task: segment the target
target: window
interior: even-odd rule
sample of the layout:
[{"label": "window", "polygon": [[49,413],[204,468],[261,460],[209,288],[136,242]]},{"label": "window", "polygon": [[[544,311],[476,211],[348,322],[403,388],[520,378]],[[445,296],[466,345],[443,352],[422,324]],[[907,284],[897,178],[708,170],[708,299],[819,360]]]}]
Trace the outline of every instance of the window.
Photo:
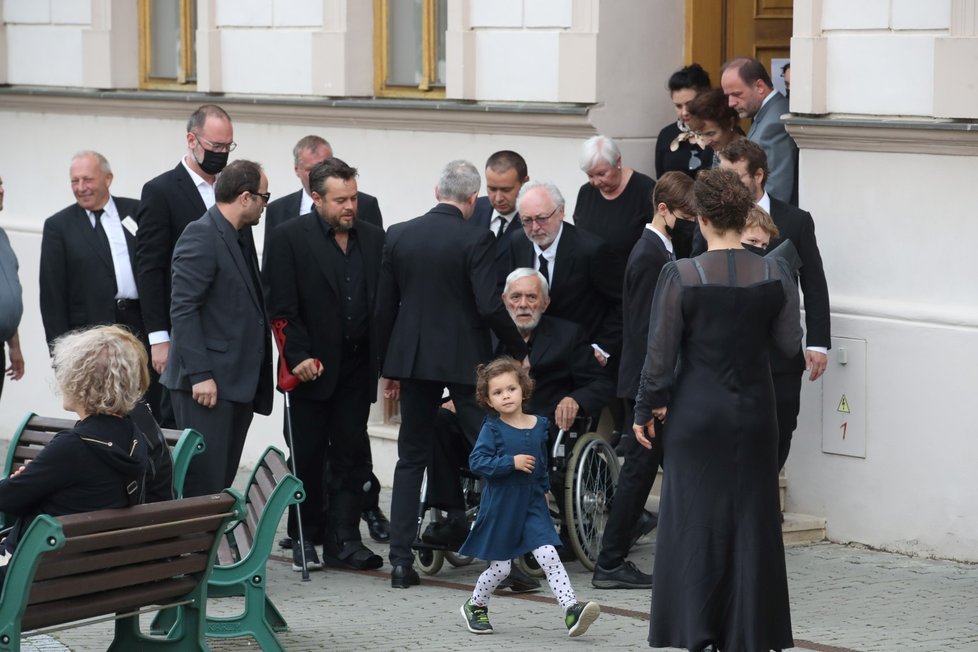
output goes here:
[{"label": "window", "polygon": [[375,91],[378,96],[411,97],[445,97],[445,34],[447,27],[447,0],[375,0]]},{"label": "window", "polygon": [[196,85],[195,31],[197,23],[196,0],[139,0],[140,40],[140,87],[158,89],[184,89]]}]

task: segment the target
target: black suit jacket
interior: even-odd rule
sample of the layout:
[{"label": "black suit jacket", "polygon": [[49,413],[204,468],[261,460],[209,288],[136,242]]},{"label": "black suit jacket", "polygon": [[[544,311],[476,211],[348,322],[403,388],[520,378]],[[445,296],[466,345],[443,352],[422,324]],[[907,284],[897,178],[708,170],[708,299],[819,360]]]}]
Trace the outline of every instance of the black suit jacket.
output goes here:
[{"label": "black suit jacket", "polygon": [[377,305],[377,325],[382,351],[384,377],[435,381],[447,383],[475,384],[475,366],[488,360],[492,354],[490,328],[514,358],[524,359],[527,347],[502,302],[496,287],[494,271],[494,236],[487,230],[476,229],[464,219],[460,210],[451,204],[439,204],[424,215],[390,227],[385,245]]},{"label": "black suit jacket", "polygon": [[186,226],[201,217],[207,209],[192,179],[181,161],[175,168],[152,179],[143,186],[137,220],[139,227],[137,234],[137,266],[136,275],[144,324],[149,332],[170,331],[170,306],[171,260],[176,243]]},{"label": "black suit jacket", "polygon": [[[782,241],[789,240],[793,243],[801,260],[799,279],[804,298],[806,329],[806,346],[817,346],[831,348],[831,336],[829,296],[822,261],[816,240],[814,222],[810,213],[770,196],[771,216],[779,231],[779,236],[770,243],[769,250],[773,249]],[[776,351],[772,351],[772,373],[801,372],[805,365],[803,352],[790,359],[785,358]]]},{"label": "black suit jacket", "polygon": [[646,228],[633,248],[626,263],[622,297],[623,341],[617,387],[617,397],[635,400],[638,389],[639,379],[646,355],[652,302],[661,269],[668,262],[674,259],[659,236]]},{"label": "black suit jacket", "polygon": [[[568,395],[576,400],[585,415],[596,416],[614,393],[614,382],[608,370],[598,363],[582,328],[578,324],[544,314],[532,334],[529,343],[530,374],[536,383],[528,406],[530,413],[545,416],[552,421],[557,404]],[[506,352],[499,347],[496,355],[502,355]]]},{"label": "black suit jacket", "polygon": [[[117,287],[113,261],[110,255],[104,250],[85,210],[75,203],[45,220],[41,246],[40,271],[40,306],[45,335],[49,345],[58,337],[76,328],[116,323],[115,300]],[[137,219],[139,205],[137,200],[123,197],[112,197],[121,219],[127,216]],[[136,247],[135,238],[123,227],[134,276],[136,272]]]},{"label": "black suit jacket", "polygon": [[[281,226],[267,249],[269,265],[262,271],[268,290],[268,308],[272,320],[286,319],[284,357],[289,370],[307,358],[318,358],[323,364],[323,374],[316,380],[300,384],[292,393],[297,397],[318,400],[329,399],[339,382],[339,362],[342,356],[343,314],[340,308],[342,298],[337,287],[332,258],[341,256],[319,223],[321,219],[317,213],[311,212]],[[375,302],[384,242],[384,231],[370,223],[358,223],[355,229],[359,252],[362,256],[368,307],[372,309]],[[379,354],[375,334],[371,327],[370,352],[371,377],[377,379]],[[376,381],[371,386],[371,398],[376,401]]]},{"label": "black suit jacket", "polygon": [[[619,356],[622,342],[621,288],[611,271],[611,255],[609,247],[604,241],[589,233],[578,230],[574,225],[565,222],[557,247],[550,293],[551,302],[546,314],[579,324],[584,330],[589,343],[596,343],[613,356]],[[509,271],[519,267],[535,268],[536,255],[532,242],[523,234],[513,234],[510,239],[511,253]]]},{"label": "black suit jacket", "polygon": [[248,269],[249,263],[257,269],[257,259],[252,242],[245,237],[247,258],[238,242],[238,234],[215,206],[185,228],[174,250],[171,317],[172,325],[170,357],[160,382],[171,390],[190,391],[194,383],[213,378],[217,384],[219,399],[252,404],[256,412],[267,415],[271,412],[273,396],[270,331],[261,287],[255,287]]},{"label": "black suit jacket", "polygon": [[[496,238],[495,250],[496,254],[495,262],[497,277],[497,288],[501,294],[505,284],[505,279],[510,270],[508,266],[509,260],[510,237],[517,231],[522,231],[522,227],[518,211],[507,225],[502,238]],[[472,225],[485,230],[489,230],[493,212],[493,207],[488,197],[478,197],[473,215],[469,221]]]},{"label": "black suit jacket", "polygon": [[[267,264],[271,231],[291,219],[299,216],[303,191],[301,189],[295,192],[277,199],[269,203],[266,209],[264,217],[264,245],[262,255],[262,269]],[[378,201],[374,196],[358,191],[357,196],[358,209],[357,214],[357,223],[369,223],[383,230],[383,220]]]}]

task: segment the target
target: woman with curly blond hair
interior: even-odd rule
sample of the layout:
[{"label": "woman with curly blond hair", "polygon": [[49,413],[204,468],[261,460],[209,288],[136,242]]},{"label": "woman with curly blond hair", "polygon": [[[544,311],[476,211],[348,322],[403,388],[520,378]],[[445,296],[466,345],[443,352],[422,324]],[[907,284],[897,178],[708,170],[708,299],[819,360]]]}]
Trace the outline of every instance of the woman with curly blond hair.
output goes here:
[{"label": "woman with curly blond hair", "polygon": [[58,516],[102,509],[124,507],[142,502],[147,462],[147,443],[128,415],[147,388],[149,381],[146,353],[141,343],[128,330],[115,326],[103,326],[65,334],[54,343],[54,371],[65,409],[77,413],[79,420],[72,429],[58,433],[32,462],[16,470],[10,477],[0,481],[0,510],[18,520],[0,547],[8,555],[13,552],[20,534],[39,513]]}]

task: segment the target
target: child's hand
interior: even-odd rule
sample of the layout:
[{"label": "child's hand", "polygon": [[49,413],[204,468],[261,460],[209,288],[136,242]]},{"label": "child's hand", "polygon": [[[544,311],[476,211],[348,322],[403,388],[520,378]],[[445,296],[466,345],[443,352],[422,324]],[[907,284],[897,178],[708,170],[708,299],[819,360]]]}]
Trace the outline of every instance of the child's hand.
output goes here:
[{"label": "child's hand", "polygon": [[536,461],[534,456],[525,454],[519,454],[514,456],[514,465],[516,470],[525,472],[526,473],[533,473]]}]

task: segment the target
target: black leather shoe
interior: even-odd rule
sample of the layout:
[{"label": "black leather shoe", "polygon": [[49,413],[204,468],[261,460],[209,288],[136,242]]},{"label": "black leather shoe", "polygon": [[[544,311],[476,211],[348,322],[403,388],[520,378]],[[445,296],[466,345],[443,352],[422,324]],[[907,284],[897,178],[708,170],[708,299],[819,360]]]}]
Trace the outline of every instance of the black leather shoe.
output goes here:
[{"label": "black leather shoe", "polygon": [[509,576],[499,585],[498,589],[508,588],[514,593],[525,593],[540,590],[541,584],[538,580],[525,573],[514,561],[512,564]]},{"label": "black leather shoe", "polygon": [[362,513],[362,518],[367,524],[369,534],[372,540],[381,543],[387,543],[390,539],[389,529],[390,525],[388,519],[379,507],[378,508],[365,510]]},{"label": "black leather shoe", "polygon": [[643,510],[632,531],[632,539],[629,545],[630,549],[643,536],[649,533],[657,527],[658,520],[656,515],[646,510]]},{"label": "black leather shoe", "polygon": [[283,549],[290,549],[293,547],[293,543],[291,537],[287,536],[282,538],[278,541],[278,546]]},{"label": "black leather shoe", "polygon": [[652,575],[641,572],[631,561],[625,561],[615,569],[606,569],[596,564],[592,577],[592,586],[601,589],[652,589]]},{"label": "black leather shoe", "polygon": [[463,521],[457,520],[450,520],[440,523],[430,523],[422,533],[421,537],[424,542],[436,545],[443,546],[447,549],[455,551],[459,549],[465,541],[468,535],[469,531],[467,524]]},{"label": "black leather shoe", "polygon": [[414,570],[412,565],[397,565],[393,567],[391,574],[391,584],[392,588],[408,588],[412,586],[420,584],[420,578],[417,572]]}]

